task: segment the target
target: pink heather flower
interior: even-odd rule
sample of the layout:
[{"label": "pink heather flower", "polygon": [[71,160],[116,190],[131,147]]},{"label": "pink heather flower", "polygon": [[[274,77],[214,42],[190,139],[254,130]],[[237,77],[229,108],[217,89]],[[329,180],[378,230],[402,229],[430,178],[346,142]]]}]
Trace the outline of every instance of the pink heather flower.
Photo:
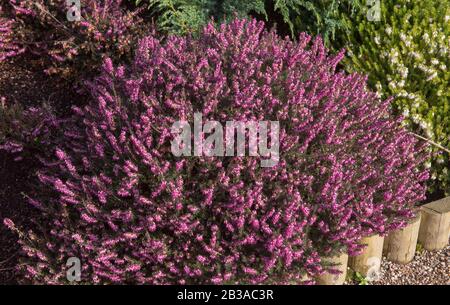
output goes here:
[{"label": "pink heather flower", "polygon": [[81,216],[82,219],[88,223],[93,224],[93,223],[97,223],[97,219],[94,219],[96,218],[90,216],[87,214],[83,213]]},{"label": "pink heather flower", "polygon": [[105,60],[103,64],[103,69],[104,69],[106,73],[113,75],[114,73],[114,69],[112,60],[109,58],[105,59]]},{"label": "pink heather flower", "polygon": [[141,269],[141,265],[139,264],[135,264],[128,266],[126,269],[126,271],[133,272],[139,271]]},{"label": "pink heather flower", "polygon": [[243,270],[246,274],[255,275],[257,274],[257,271],[255,269],[247,267],[244,267]]},{"label": "pink heather flower", "polygon": [[197,260],[202,264],[204,264],[206,262],[206,258],[204,256],[200,255],[198,257],[197,255]]},{"label": "pink heather flower", "polygon": [[56,179],[54,183],[54,185],[57,191],[58,191],[61,193],[70,197],[75,197],[75,194],[68,188],[66,184],[63,183],[60,179]]},{"label": "pink heather flower", "polygon": [[5,218],[3,221],[4,225],[8,227],[10,230],[14,230],[15,228],[14,222],[10,219],[9,218]]}]

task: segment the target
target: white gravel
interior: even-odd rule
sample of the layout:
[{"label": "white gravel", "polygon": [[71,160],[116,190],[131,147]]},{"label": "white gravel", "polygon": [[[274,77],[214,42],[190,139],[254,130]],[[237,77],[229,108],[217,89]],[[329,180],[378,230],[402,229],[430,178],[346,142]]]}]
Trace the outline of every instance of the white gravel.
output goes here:
[{"label": "white gravel", "polygon": [[381,265],[380,280],[372,282],[369,284],[380,285],[450,285],[450,245],[440,251],[430,251],[424,250],[416,252],[414,259],[406,265],[389,262],[384,256]]}]

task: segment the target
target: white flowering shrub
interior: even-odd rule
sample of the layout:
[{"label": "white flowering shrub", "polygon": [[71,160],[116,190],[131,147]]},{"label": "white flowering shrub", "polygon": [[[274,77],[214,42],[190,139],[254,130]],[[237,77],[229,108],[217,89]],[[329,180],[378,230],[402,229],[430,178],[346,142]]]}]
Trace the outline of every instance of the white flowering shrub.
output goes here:
[{"label": "white flowering shrub", "polygon": [[348,21],[353,23],[353,31],[345,38],[345,43],[350,55],[347,59],[346,64],[347,70],[363,72],[369,75],[369,82],[382,97],[394,96],[394,111],[402,114],[406,118],[405,124],[409,126],[411,131],[420,135],[436,143],[429,146],[433,152],[431,160],[427,165],[432,168],[429,192],[450,194],[449,153],[447,152],[450,147],[450,106],[449,102],[450,90],[450,74],[448,68],[450,64],[450,1],[432,0],[382,0],[381,5],[381,21],[377,22],[367,20],[366,15],[362,13],[348,17]]}]

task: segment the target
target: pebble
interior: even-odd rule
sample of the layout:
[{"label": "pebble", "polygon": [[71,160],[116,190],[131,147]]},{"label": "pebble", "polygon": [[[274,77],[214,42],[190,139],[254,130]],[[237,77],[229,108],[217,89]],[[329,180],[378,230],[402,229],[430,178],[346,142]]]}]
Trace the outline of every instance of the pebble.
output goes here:
[{"label": "pebble", "polygon": [[399,264],[388,261],[384,256],[381,265],[381,275],[380,280],[369,283],[373,285],[450,285],[450,245],[445,248],[438,251],[432,251],[422,250],[421,252],[417,252],[412,262],[408,264]]}]

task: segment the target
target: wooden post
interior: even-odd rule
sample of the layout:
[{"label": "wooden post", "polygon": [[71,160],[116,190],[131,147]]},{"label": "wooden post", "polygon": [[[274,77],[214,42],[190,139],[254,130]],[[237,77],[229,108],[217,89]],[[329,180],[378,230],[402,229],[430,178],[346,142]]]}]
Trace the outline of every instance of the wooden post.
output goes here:
[{"label": "wooden post", "polygon": [[322,258],[323,261],[328,263],[331,265],[337,265],[331,268],[341,271],[341,274],[333,274],[326,272],[316,278],[317,284],[322,285],[341,285],[345,282],[347,271],[348,256],[345,252],[337,256]]},{"label": "wooden post", "polygon": [[389,241],[389,237],[391,236],[387,235],[386,235],[384,239],[383,246],[383,255],[386,255],[388,251]]},{"label": "wooden post", "polygon": [[384,245],[384,252],[388,260],[398,263],[405,264],[409,263],[414,257],[415,252],[417,243],[420,224],[421,216],[420,211],[417,216],[404,228],[393,231],[385,238]]},{"label": "wooden post", "polygon": [[429,203],[425,205],[421,206],[422,219],[419,232],[419,241],[426,250],[437,250],[442,249],[448,244],[450,233],[450,197],[447,197],[440,200]]},{"label": "wooden post", "polygon": [[358,272],[365,277],[373,280],[379,274],[382,256],[383,249],[383,245],[384,237],[379,235],[370,235],[372,236],[365,237],[361,239],[360,243],[367,245],[361,254],[355,257],[349,257],[349,265],[354,271]]}]

